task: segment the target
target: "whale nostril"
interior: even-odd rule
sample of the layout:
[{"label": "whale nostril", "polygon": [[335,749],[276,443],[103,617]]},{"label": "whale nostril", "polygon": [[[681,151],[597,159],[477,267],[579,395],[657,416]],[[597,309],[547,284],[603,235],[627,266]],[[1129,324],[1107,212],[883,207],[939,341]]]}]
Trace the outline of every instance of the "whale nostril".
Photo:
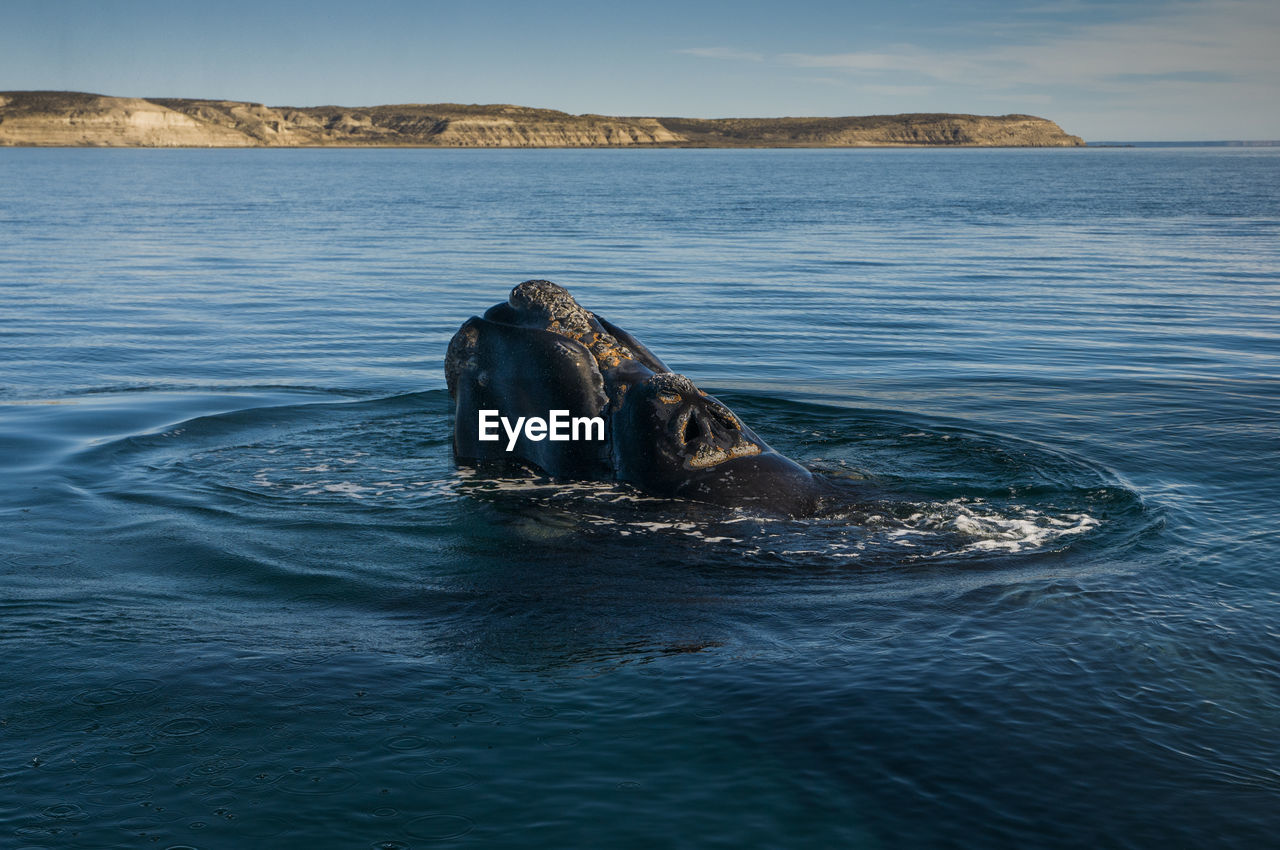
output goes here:
[{"label": "whale nostril", "polygon": [[686,444],[702,436],[702,429],[696,416],[689,416],[684,423],[681,436],[682,442]]},{"label": "whale nostril", "polygon": [[730,411],[725,408],[712,406],[710,410],[713,420],[725,428],[730,431],[737,431],[741,429],[740,423],[737,419]]}]

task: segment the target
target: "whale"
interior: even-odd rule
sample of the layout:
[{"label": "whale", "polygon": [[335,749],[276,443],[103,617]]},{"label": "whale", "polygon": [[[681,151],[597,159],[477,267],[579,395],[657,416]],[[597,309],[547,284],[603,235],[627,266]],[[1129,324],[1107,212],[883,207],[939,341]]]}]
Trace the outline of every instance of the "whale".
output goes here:
[{"label": "whale", "polygon": [[508,299],[465,321],[450,341],[445,358],[446,383],[454,406],[453,454],[458,464],[486,468],[526,466],[555,479],[613,481],[627,484],[647,494],[795,516],[814,513],[829,490],[825,480],[772,448],[721,401],[698,388],[688,377],[674,372],[633,335],[580,305],[566,288],[547,280],[527,280],[512,288]]}]

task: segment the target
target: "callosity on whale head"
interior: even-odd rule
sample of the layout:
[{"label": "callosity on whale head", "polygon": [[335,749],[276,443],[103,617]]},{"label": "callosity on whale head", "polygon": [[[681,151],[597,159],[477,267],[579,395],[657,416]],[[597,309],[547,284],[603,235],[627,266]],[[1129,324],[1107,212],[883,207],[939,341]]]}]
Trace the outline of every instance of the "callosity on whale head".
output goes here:
[{"label": "callosity on whale head", "polygon": [[[508,300],[467,321],[451,340],[445,362],[446,379],[455,404],[454,452],[460,462],[514,461],[532,465],[555,477],[624,481],[652,495],[686,498],[732,506],[757,507],[793,515],[813,512],[824,483],[795,462],[773,450],[722,403],[698,389],[688,378],[674,373],[632,335],[578,305],[566,289],[548,281],[534,280],[516,286]],[[604,426],[603,440],[552,440],[522,432],[500,439],[481,439],[479,420],[483,410],[497,411],[510,422],[562,412],[566,419],[599,417]]]}]

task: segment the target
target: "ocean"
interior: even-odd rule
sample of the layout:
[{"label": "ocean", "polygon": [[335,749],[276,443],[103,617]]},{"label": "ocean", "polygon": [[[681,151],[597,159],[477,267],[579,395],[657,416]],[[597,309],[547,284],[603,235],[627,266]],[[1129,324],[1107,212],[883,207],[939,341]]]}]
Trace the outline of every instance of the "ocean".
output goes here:
[{"label": "ocean", "polygon": [[[1280,824],[1280,148],[1140,148],[1023,150],[0,150],[0,845],[17,848],[804,847],[1266,847]],[[454,465],[442,356],[454,330],[529,278],[553,279],[727,404],[778,450],[841,484],[849,504],[801,520],[642,495],[624,486],[485,474]]]}]

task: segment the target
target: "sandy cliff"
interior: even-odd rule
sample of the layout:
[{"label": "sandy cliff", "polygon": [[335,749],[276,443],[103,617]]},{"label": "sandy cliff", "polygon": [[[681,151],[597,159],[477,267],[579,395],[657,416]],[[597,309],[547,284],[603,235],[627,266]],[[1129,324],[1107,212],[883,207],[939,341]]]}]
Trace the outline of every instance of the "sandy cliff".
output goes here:
[{"label": "sandy cliff", "polygon": [[1084,143],[1046,119],[1023,115],[989,116],[927,114],[834,118],[720,119],[643,118],[583,115],[508,105],[413,104],[353,108],[332,106],[299,108],[220,100],[120,98],[71,92],[0,92],[0,145],[42,146],[225,147],[301,146],[583,147],[642,146],[685,147],[1012,146],[1078,146]]},{"label": "sandy cliff", "polygon": [[244,144],[244,136],[221,126],[210,125],[147,100],[135,98],[118,98],[76,93],[23,93],[0,93],[0,145],[169,147],[174,146],[240,146]]}]

